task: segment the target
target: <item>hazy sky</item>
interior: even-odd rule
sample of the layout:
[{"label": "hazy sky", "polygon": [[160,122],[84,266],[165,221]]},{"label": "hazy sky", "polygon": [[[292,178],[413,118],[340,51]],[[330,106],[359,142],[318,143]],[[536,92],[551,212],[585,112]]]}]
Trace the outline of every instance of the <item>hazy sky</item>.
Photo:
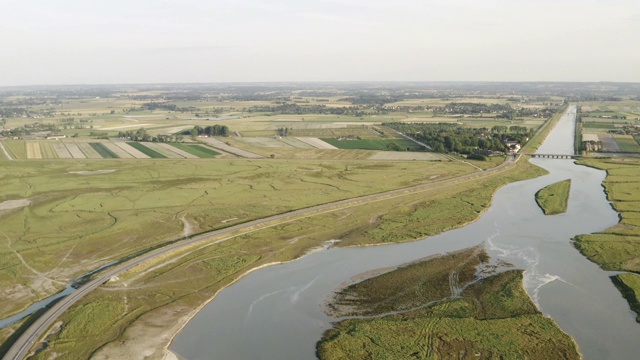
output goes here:
[{"label": "hazy sky", "polygon": [[640,0],[284,0],[280,1],[206,0],[0,0],[0,85],[126,83],[294,81],[640,81]]}]

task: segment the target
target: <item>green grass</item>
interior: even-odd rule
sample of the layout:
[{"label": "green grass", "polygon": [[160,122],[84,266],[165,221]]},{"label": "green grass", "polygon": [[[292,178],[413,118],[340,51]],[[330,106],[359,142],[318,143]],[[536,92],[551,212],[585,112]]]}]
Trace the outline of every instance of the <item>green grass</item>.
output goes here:
[{"label": "green grass", "polygon": [[[83,161],[57,159],[49,161],[4,161],[0,166],[0,201],[27,198],[35,200],[28,208],[1,215],[0,222],[3,234],[12,239],[12,248],[19,252],[29,265],[55,279],[65,279],[109,261],[180,236],[183,225],[179,218],[184,217],[195,226],[194,232],[204,232],[238,223],[314,205],[461,175],[474,171],[468,165],[457,163],[366,161],[262,160],[229,160],[210,162],[175,160],[153,160],[119,159],[115,161],[100,159]],[[0,288],[5,289],[16,284],[31,284],[33,274],[8,247],[4,246],[0,248]],[[0,316],[8,315],[57,290],[53,288],[24,291],[23,295],[0,299],[5,305],[0,308]],[[76,175],[69,171],[91,171],[111,169],[112,173],[96,175]],[[365,223],[372,215],[366,214]]]},{"label": "green grass", "polygon": [[567,179],[550,185],[540,190],[535,194],[535,198],[538,205],[543,211],[545,215],[551,215],[565,213],[567,210],[571,184],[571,180]]},{"label": "green grass", "polygon": [[14,155],[14,159],[27,159],[26,148],[26,142],[23,140],[6,140],[2,143],[4,143],[5,147],[10,154]]},{"label": "green grass", "polygon": [[97,143],[89,143],[89,144],[98,154],[104,158],[119,158],[117,154],[116,154],[105,146],[104,144],[95,142]]},{"label": "green grass", "polygon": [[[326,331],[322,339],[317,345],[317,354],[320,359],[357,359],[368,358],[379,359],[414,358],[470,358],[547,359],[548,354],[554,354],[554,358],[580,359],[575,345],[570,337],[562,332],[552,321],[539,312],[522,287],[522,272],[513,270],[495,274],[474,283],[476,268],[487,261],[486,253],[475,248],[462,251],[409,265],[350,286],[340,292],[333,302],[333,311],[344,309],[351,313],[366,314],[374,318],[345,320],[336,324],[333,329]],[[469,284],[458,297],[451,293],[449,278],[454,272],[459,274],[457,286]],[[392,315],[384,315],[389,311],[399,312]]]},{"label": "green grass", "polygon": [[624,273],[612,277],[613,282],[620,291],[624,297],[630,305],[632,310],[638,314],[635,321],[640,322],[640,275],[631,273]]},{"label": "green grass", "polygon": [[127,144],[138,150],[148,156],[152,158],[165,158],[167,157],[163,155],[156,151],[145,146],[141,143],[137,142],[128,142]]},{"label": "green grass", "polygon": [[[451,294],[449,278],[452,271],[456,269],[457,275],[461,286],[474,280],[476,267],[489,257],[481,248],[472,248],[442,256],[426,261],[421,261],[403,266],[397,269],[350,286],[338,292],[331,304],[331,310],[337,317],[358,315],[362,316],[379,315],[391,312],[406,311],[434,301],[451,298]],[[460,265],[460,270],[456,268]]]},{"label": "green grass", "polygon": [[367,139],[345,140],[341,140],[334,138],[322,138],[322,140],[340,149],[350,149],[373,150],[389,150],[388,145],[394,143],[399,146],[401,150],[406,150],[408,149],[417,151],[419,150],[423,150],[421,146],[407,139]]},{"label": "green grass", "polygon": [[607,123],[588,122],[584,122],[582,127],[589,129],[616,129],[616,128],[615,124]]},{"label": "green grass", "polygon": [[640,146],[636,140],[632,136],[628,135],[613,135],[616,141],[620,147],[622,152],[631,153],[640,153]]},{"label": "green grass", "polygon": [[215,158],[221,154],[209,148],[199,145],[190,145],[179,143],[172,143],[171,145],[177,148],[187,152],[200,158]]}]

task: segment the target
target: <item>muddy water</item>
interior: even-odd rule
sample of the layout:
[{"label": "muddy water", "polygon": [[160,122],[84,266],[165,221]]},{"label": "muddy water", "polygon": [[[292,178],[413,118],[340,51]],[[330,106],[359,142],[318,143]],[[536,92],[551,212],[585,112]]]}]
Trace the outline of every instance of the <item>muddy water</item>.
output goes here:
[{"label": "muddy water", "polygon": [[[552,317],[562,329],[575,338],[585,359],[634,359],[640,352],[640,325],[636,324],[627,304],[612,284],[609,275],[587,260],[574,249],[569,240],[575,235],[603,230],[617,222],[617,215],[606,200],[601,184],[605,176],[605,172],[574,165],[571,160],[533,159],[534,163],[548,170],[550,174],[539,178],[507,185],[498,191],[489,210],[476,222],[465,227],[412,243],[365,248],[333,249],[314,253],[290,263],[269,267],[253,273],[224,290],[193,319],[174,340],[170,349],[185,359],[315,359],[315,344],[334,320],[323,312],[324,303],[331,292],[357,274],[377,268],[392,266],[424,257],[484,243],[493,258],[508,261],[525,270],[525,288],[544,313]],[[545,217],[535,203],[534,194],[542,187],[567,178],[573,179],[568,213]],[[571,107],[537,152],[572,155],[575,107]]]}]

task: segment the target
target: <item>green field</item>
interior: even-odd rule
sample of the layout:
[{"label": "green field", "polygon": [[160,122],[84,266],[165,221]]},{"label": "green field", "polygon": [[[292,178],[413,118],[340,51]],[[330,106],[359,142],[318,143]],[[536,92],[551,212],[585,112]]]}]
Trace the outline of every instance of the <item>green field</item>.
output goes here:
[{"label": "green field", "polygon": [[488,258],[483,249],[473,248],[405,266],[350,286],[338,292],[330,304],[330,312],[335,315],[366,315],[370,318],[341,321],[326,332],[317,346],[317,354],[320,359],[402,359],[406,358],[435,359],[445,358],[548,359],[548,354],[554,354],[554,358],[580,359],[577,349],[571,338],[560,330],[550,318],[543,316],[532,302],[522,287],[522,272],[514,270],[501,272],[478,280],[475,276],[477,269],[487,264]]},{"label": "green field", "polygon": [[6,140],[2,142],[5,146],[5,149],[13,155],[15,159],[26,159],[26,148],[25,141],[23,140]]},{"label": "green field", "polygon": [[627,135],[614,135],[615,140],[620,147],[622,152],[629,153],[640,153],[640,146],[634,137]]},{"label": "green field", "polygon": [[390,150],[391,144],[396,144],[399,149],[402,150],[417,151],[424,150],[423,147],[407,139],[364,139],[342,140],[334,138],[322,138],[320,139],[340,149],[349,149],[372,150]]},{"label": "green field", "polygon": [[117,154],[116,154],[105,146],[105,145],[101,143],[96,143],[94,142],[89,144],[92,148],[98,152],[98,154],[104,158],[119,158]]},{"label": "green field", "polygon": [[137,142],[128,142],[129,145],[143,153],[151,158],[165,158],[167,157],[154,150],[149,148],[141,143]]},{"label": "green field", "polygon": [[615,124],[608,123],[588,122],[584,122],[583,125],[584,128],[593,129],[616,129],[616,128]]},{"label": "green field", "polygon": [[545,215],[551,215],[563,213],[567,211],[569,197],[571,185],[571,180],[567,179],[550,185],[536,192],[535,196],[536,202],[540,208],[541,208]]},{"label": "green field", "polygon": [[199,145],[190,145],[179,143],[172,143],[171,145],[177,148],[185,151],[200,158],[215,158],[221,154],[209,148]]}]

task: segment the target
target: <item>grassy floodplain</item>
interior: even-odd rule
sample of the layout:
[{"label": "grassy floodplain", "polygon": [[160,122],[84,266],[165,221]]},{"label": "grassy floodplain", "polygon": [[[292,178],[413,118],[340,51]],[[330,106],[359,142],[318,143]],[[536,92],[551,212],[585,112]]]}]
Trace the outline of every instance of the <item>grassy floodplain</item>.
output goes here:
[{"label": "grassy floodplain", "polygon": [[568,179],[549,185],[535,193],[536,204],[541,208],[545,215],[551,215],[563,213],[567,211],[569,197],[571,184],[571,179]]},{"label": "grassy floodplain", "polygon": [[10,244],[0,249],[0,285],[5,291],[0,316],[6,316],[60,289],[73,276],[129,254],[177,237],[183,232],[184,220],[195,234],[303,207],[447,178],[473,172],[473,168],[461,163],[422,162],[418,164],[405,162],[382,162],[260,161],[243,160],[216,162],[166,160],[147,160],[143,162],[125,159],[92,161],[87,159],[80,161],[58,159],[49,161],[5,161],[0,164],[0,201],[30,199],[30,206],[4,212],[0,218],[2,237]]},{"label": "grassy floodplain", "polygon": [[[620,213],[620,223],[602,232],[593,234],[576,236],[575,245],[581,253],[606,270],[617,271],[625,271],[626,273],[615,276],[613,280],[630,304],[633,310],[640,315],[640,184],[640,159],[634,158],[615,158],[611,159],[583,159],[578,163],[606,170],[607,176],[604,186],[614,209]],[[636,318],[640,323],[640,316]]]},{"label": "grassy floodplain", "polygon": [[[150,263],[126,274],[85,298],[61,318],[62,326],[51,338],[50,347],[35,358],[45,359],[53,352],[78,355],[87,357],[91,354],[112,356],[122,351],[140,351],[140,346],[157,349],[156,356],[161,353],[172,330],[166,325],[185,321],[193,310],[248,270],[268,263],[288,261],[302,255],[311,248],[331,239],[342,239],[342,246],[408,241],[460,226],[476,219],[489,205],[494,191],[508,182],[542,175],[544,171],[522,160],[515,169],[483,179],[475,179],[426,191],[417,196],[413,194],[354,207],[295,221],[270,228],[241,235],[222,243],[184,250],[166,259],[164,264]],[[188,221],[199,226],[196,231],[206,229],[206,223],[212,228],[241,221],[236,214],[198,211],[196,206],[193,212],[186,212]],[[175,214],[178,208],[166,209],[166,217],[173,219],[174,233],[182,229],[177,219],[183,212]],[[314,167],[303,165],[292,171],[319,172],[321,161]],[[266,181],[262,190],[266,193],[273,191],[268,181],[271,177],[254,177]],[[327,185],[319,187],[337,195],[344,192]],[[245,164],[264,163],[269,165],[274,160],[237,162]],[[391,164],[377,166],[379,171],[389,170]],[[252,190],[245,183],[241,197]],[[343,172],[345,167],[333,165],[333,171]],[[291,191],[282,189],[289,195],[281,197],[291,200]],[[345,181],[351,186],[360,187],[357,182]],[[200,194],[188,199],[200,198],[203,191],[200,187]],[[260,205],[254,202],[248,209]],[[431,176],[425,176],[423,167],[423,181]],[[220,205],[227,201],[220,197]],[[373,174],[369,173],[366,177],[370,180]],[[354,164],[349,162],[349,172]],[[451,163],[444,163],[445,169]]]},{"label": "grassy floodplain", "polygon": [[[472,248],[411,264],[350,286],[338,292],[330,304],[331,312],[338,316],[368,316],[342,321],[326,332],[317,346],[317,353],[320,359],[350,358],[395,359],[409,358],[430,359],[488,358],[523,359],[547,359],[550,353],[556,358],[580,359],[577,349],[571,338],[560,330],[551,319],[541,314],[522,287],[522,272],[514,270],[497,272],[495,267],[488,265],[488,257],[482,248]],[[478,270],[482,275],[477,277]]]}]

